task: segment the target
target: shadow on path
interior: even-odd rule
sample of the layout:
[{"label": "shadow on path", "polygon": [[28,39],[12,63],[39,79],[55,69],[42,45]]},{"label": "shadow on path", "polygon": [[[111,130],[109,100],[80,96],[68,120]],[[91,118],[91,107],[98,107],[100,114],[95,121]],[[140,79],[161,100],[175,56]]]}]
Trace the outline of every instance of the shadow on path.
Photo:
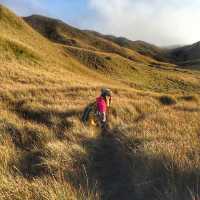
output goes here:
[{"label": "shadow on path", "polygon": [[[142,148],[144,141],[137,139],[127,137],[117,129],[107,130],[102,133],[104,136],[101,135],[95,139],[83,139],[82,144],[87,153],[87,158],[83,158],[79,167],[75,164],[76,168],[81,168],[84,164],[84,173],[76,175],[72,178],[77,181],[73,183],[75,187],[80,186],[84,188],[88,191],[88,189],[92,191],[96,183],[100,191],[102,200],[142,200],[147,199],[151,200],[158,199],[164,199],[169,200],[173,199],[178,200],[192,200],[190,190],[198,197],[199,193],[198,189],[200,177],[198,169],[194,169],[191,171],[182,171],[178,166],[174,165],[174,162],[165,156],[156,156],[156,157],[144,154]],[[87,183],[81,182],[81,177],[87,177]],[[74,160],[81,160],[79,156],[74,155]],[[168,169],[168,166],[171,167],[173,163],[173,168]]]},{"label": "shadow on path", "polygon": [[[139,145],[139,141],[135,141],[136,146],[134,147],[129,148],[130,142],[123,135],[119,133],[117,129],[112,130],[105,130],[100,136],[95,139],[86,140],[86,139],[82,141],[82,144],[88,153],[88,157],[90,161],[86,164],[86,168],[88,179],[90,189],[97,183],[102,195],[100,199],[107,200],[111,199],[115,200],[124,200],[135,199],[135,191],[134,184],[132,180],[133,175],[132,171],[133,167],[133,163],[131,157],[131,148],[137,148],[136,145]],[[77,183],[74,184],[77,185]]]}]

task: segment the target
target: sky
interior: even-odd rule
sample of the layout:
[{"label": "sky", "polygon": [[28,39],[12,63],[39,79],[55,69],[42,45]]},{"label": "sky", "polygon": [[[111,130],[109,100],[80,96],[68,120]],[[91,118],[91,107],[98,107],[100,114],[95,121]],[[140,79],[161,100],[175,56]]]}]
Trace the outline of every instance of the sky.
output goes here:
[{"label": "sky", "polygon": [[11,9],[17,14],[21,16],[27,16],[33,14],[39,14],[61,19],[67,23],[83,29],[89,29],[98,31],[105,34],[113,34],[113,35],[126,37],[132,40],[141,40],[161,46],[191,44],[200,41],[200,0],[55,0],[0,0],[0,4],[5,5]]}]

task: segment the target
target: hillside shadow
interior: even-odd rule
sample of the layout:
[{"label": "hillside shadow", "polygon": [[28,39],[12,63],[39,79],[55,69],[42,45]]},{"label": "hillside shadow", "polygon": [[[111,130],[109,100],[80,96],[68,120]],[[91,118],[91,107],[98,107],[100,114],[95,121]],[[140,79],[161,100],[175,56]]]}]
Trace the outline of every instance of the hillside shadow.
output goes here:
[{"label": "hillside shadow", "polygon": [[[45,135],[43,138],[43,133],[36,129],[27,127],[19,127],[15,124],[9,123],[5,123],[5,131],[9,134],[14,145],[20,150],[22,150],[23,154],[19,159],[19,163],[17,165],[21,175],[22,175],[26,178],[31,179],[44,176],[50,176],[54,174],[54,170],[57,171],[44,162],[48,156],[44,151],[43,153],[43,148],[48,139],[46,140]],[[74,110],[74,109],[63,111],[58,111],[49,109],[47,110],[36,108],[28,107],[24,101],[20,101],[16,103],[13,101],[10,107],[12,112],[15,112],[16,115],[22,119],[43,125],[49,128],[55,135],[59,140],[71,140],[70,135],[70,129],[74,127],[73,120],[70,118],[80,118],[82,112],[79,110]],[[16,171],[11,165],[11,169],[14,173]]]},{"label": "hillside shadow", "polygon": [[194,112],[200,112],[200,109],[198,108],[194,108],[180,107],[174,107],[174,110],[178,111],[191,112],[191,113]]},{"label": "hillside shadow", "polygon": [[82,140],[82,144],[87,153],[88,156],[81,161],[80,155],[73,154],[74,160],[79,160],[79,163],[75,163],[76,168],[83,171],[76,174],[67,174],[66,179],[72,183],[76,187],[85,188],[86,191],[91,190],[91,192],[96,184],[101,192],[101,200],[139,200],[147,199],[151,200],[158,199],[192,200],[190,191],[193,191],[198,196],[200,195],[197,187],[200,185],[200,176],[197,168],[190,171],[183,171],[177,166],[173,166],[173,168],[169,170],[165,167],[174,162],[165,157],[153,157],[145,154],[141,150],[144,141],[132,138],[133,139],[128,138],[116,128],[103,133],[104,137],[100,136],[95,139]]},{"label": "hillside shadow", "polygon": [[68,119],[72,117],[76,117],[80,118],[82,111],[80,110],[70,109],[72,110],[59,111],[53,110],[33,109],[26,106],[24,102],[19,102],[14,105],[14,111],[17,115],[25,120],[27,120],[35,122],[46,126],[49,128],[53,129],[53,130],[56,134],[56,136],[60,139],[65,139],[65,135],[64,134],[65,130],[69,129],[73,127],[73,123]]},{"label": "hillside shadow", "polygon": [[[88,154],[89,162],[79,162],[83,164],[87,174],[87,185],[85,182],[83,177],[86,174],[72,174],[69,176],[72,183],[75,187],[81,185],[82,188],[86,187],[85,190],[92,189],[96,183],[100,189],[101,193],[101,200],[130,200],[134,199],[135,200],[140,199],[138,193],[134,177],[137,172],[132,169],[141,164],[141,170],[143,167],[140,158],[135,158],[137,157],[133,152],[137,150],[142,143],[143,142],[139,140],[135,140],[131,142],[122,134],[116,129],[112,130],[104,130],[99,137],[95,139],[83,140],[82,143]],[[79,155],[74,155],[74,160],[78,159]],[[151,194],[147,193],[148,197]],[[81,168],[83,166],[78,166]]]},{"label": "hillside shadow", "polygon": [[[89,161],[87,164],[84,160],[80,162],[80,156],[75,154],[73,155],[74,161],[78,160],[81,165],[80,167],[82,170],[83,164],[86,171],[88,180],[85,183],[84,173],[73,174],[69,175],[67,172],[66,180],[71,181],[75,188],[80,186],[86,190],[92,190],[96,183],[100,189],[102,195],[100,199],[115,199],[119,200],[122,199],[124,200],[133,199],[135,195],[135,191],[134,186],[131,179],[132,170],[132,164],[131,159],[129,153],[129,149],[125,147],[123,143],[124,139],[122,137],[115,135],[113,130],[111,131],[102,133],[95,139],[86,139],[82,140],[81,145],[86,149],[88,156]],[[75,163],[76,166],[79,163]],[[82,181],[81,177],[82,175]]]},{"label": "hillside shadow", "polygon": [[102,199],[133,199],[135,196],[135,190],[134,185],[132,181],[132,165],[131,158],[129,154],[130,150],[124,145],[125,139],[120,136],[115,135],[114,131],[107,133],[101,133],[106,136],[97,138],[96,145],[97,145],[95,149],[91,149],[92,145],[94,148],[94,141],[83,141],[83,145],[88,151],[89,155],[93,162],[90,169],[99,184],[102,194]]}]

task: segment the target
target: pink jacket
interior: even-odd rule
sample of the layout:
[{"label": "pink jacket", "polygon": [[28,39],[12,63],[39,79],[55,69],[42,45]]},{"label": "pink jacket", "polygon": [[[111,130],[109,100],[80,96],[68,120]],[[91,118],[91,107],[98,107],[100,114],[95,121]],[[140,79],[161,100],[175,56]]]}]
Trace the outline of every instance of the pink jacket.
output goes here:
[{"label": "pink jacket", "polygon": [[101,97],[98,97],[96,101],[97,103],[97,108],[100,113],[103,113],[107,111],[107,107],[106,102],[104,98],[100,96]]}]

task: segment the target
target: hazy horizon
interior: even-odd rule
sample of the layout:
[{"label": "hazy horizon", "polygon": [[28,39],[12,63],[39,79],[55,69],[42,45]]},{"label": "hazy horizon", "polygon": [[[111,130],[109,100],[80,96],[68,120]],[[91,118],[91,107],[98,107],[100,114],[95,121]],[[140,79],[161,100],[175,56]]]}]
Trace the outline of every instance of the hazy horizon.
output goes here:
[{"label": "hazy horizon", "polygon": [[60,0],[56,1],[50,0],[45,0],[41,1],[37,0],[0,0],[0,3],[8,7],[21,16],[28,16],[34,14],[38,14],[63,20],[64,22],[82,29],[87,29],[97,31],[105,34],[114,35],[120,37],[125,37],[132,40],[140,40],[160,46],[183,45],[195,43],[200,40],[200,28],[197,26],[200,19],[200,14],[199,10],[200,6],[200,1],[196,0],[192,1],[186,0],[168,0],[167,2],[160,0],[100,0],[102,1],[94,0],[78,0],[74,1],[70,0]]}]

